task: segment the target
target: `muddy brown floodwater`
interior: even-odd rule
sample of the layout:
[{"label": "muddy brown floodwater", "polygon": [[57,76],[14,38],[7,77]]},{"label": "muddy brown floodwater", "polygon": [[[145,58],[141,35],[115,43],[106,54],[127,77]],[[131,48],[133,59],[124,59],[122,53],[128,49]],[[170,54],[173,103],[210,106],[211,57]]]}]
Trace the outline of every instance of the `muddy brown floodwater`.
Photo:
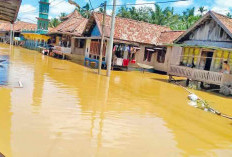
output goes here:
[{"label": "muddy brown floodwater", "polygon": [[[207,112],[199,110],[188,105],[187,97],[188,93],[176,85],[167,83],[168,76],[149,73],[133,72],[124,72],[114,71],[110,79],[104,76],[99,76],[92,70],[77,64],[44,56],[37,52],[17,47],[15,46],[11,52],[8,45],[0,45],[0,54],[9,55],[9,63],[8,67],[0,66],[9,72],[4,76],[9,80],[5,80],[6,86],[0,88],[0,152],[9,157],[74,157],[78,156],[85,157],[151,157],[158,156],[163,157],[168,156],[232,156],[232,121],[220,117]],[[194,91],[197,94],[208,101],[212,107],[228,115],[232,115],[232,99],[206,92]],[[23,82],[23,88],[14,88],[18,86],[18,81]]]}]

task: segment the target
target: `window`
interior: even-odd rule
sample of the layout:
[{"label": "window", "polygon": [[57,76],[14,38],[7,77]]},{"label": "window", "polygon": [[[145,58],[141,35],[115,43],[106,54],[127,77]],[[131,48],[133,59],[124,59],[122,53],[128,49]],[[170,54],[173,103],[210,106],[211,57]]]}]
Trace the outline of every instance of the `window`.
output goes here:
[{"label": "window", "polygon": [[79,41],[79,48],[84,48],[85,42],[85,41],[86,40],[82,39],[80,40]]},{"label": "window", "polygon": [[199,59],[200,55],[199,57],[201,51],[200,50],[199,48],[185,47],[183,50],[182,54],[181,58],[182,56],[181,63],[179,64],[184,65],[189,67],[193,67],[194,65],[194,67],[198,66],[199,61],[200,57]]},{"label": "window", "polygon": [[75,42],[75,47],[80,48],[84,48],[85,42],[85,40],[83,39],[76,39]]},{"label": "window", "polygon": [[144,61],[152,62],[151,61],[152,55],[154,52],[154,50],[150,48],[145,48],[144,57]]},{"label": "window", "polygon": [[162,49],[164,50],[158,50],[157,57],[157,62],[160,63],[164,63],[165,62],[166,50],[167,49]]}]

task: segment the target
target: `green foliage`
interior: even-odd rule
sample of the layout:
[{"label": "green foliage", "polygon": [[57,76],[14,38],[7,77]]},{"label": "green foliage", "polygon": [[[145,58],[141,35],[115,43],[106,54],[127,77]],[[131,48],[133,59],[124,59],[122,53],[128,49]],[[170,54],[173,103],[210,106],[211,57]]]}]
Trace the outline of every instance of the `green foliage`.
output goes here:
[{"label": "green foliage", "polygon": [[[194,15],[195,11],[195,8],[186,9],[181,15],[179,14],[175,14],[174,12],[174,8],[168,7],[167,7],[163,9],[157,4],[155,4],[155,8],[154,10],[148,7],[135,8],[135,7],[128,8],[124,7],[124,6],[119,9],[118,12],[117,16],[122,17],[128,18],[141,21],[148,22],[154,24],[162,25],[167,26],[174,30],[185,30],[187,29],[198,20],[200,19],[201,15]],[[200,7],[200,11],[202,15],[206,10],[204,7]]]},{"label": "green foliage", "polygon": [[56,18],[52,18],[49,23],[49,27],[52,27],[53,28],[59,25],[61,22],[60,20]]},{"label": "green foliage", "polygon": [[89,3],[85,3],[87,4],[82,8],[76,8],[81,15],[85,18],[90,18],[91,14],[90,4]]},{"label": "green foliage", "polygon": [[232,18],[232,15],[229,11],[227,14],[227,17]]},{"label": "green foliage", "polygon": [[201,14],[202,17],[203,15],[203,14],[208,10],[204,8],[206,7],[201,6],[201,8],[200,6],[198,10]]},{"label": "green foliage", "polygon": [[67,16],[67,13],[61,13],[59,17],[59,20],[62,22],[66,20],[64,19],[63,18]]}]

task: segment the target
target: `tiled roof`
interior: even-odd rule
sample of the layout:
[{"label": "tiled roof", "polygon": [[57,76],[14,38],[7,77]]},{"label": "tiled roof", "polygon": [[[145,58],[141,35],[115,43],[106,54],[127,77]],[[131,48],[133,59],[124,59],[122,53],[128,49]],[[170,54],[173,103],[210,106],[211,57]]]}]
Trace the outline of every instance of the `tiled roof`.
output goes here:
[{"label": "tiled roof", "polygon": [[164,31],[166,32],[162,32],[159,38],[158,44],[172,44],[174,41],[175,40],[182,35],[185,31]]},{"label": "tiled roof", "polygon": [[[117,17],[116,16],[115,29],[115,33],[114,37],[115,39],[127,41],[140,43],[151,44],[158,44],[159,38],[162,32],[172,30],[168,27],[152,24],[140,21],[133,20],[125,18]],[[101,24],[103,20],[103,14],[101,13],[93,13],[93,17],[95,18],[97,25],[101,33]],[[110,36],[111,20],[111,16],[106,16],[105,32],[105,36],[108,37]]]},{"label": "tiled roof", "polygon": [[78,11],[75,10],[75,11],[67,16],[67,20],[66,20],[60,24],[58,26],[54,28],[49,31],[49,34],[69,34],[73,35],[80,36],[83,34],[85,27],[88,21],[88,19],[82,17],[78,12]]},{"label": "tiled roof", "polygon": [[[22,32],[20,31],[24,29],[29,30],[36,30],[37,28],[37,24],[30,23],[21,21],[18,21],[14,23],[14,31],[17,32]],[[10,23],[0,23],[0,31],[10,31],[11,29]]]}]

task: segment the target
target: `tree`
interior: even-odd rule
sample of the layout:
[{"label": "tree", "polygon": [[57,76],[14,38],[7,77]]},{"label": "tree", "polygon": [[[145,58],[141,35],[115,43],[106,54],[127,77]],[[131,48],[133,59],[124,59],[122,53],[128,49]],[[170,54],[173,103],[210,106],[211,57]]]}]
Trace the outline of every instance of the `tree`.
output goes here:
[{"label": "tree", "polygon": [[62,12],[61,14],[60,12],[59,19],[61,22],[62,22],[66,20],[66,19],[63,18],[67,16],[67,13]]},{"label": "tree", "polygon": [[49,23],[49,27],[52,27],[53,28],[58,26],[61,22],[60,20],[56,18],[52,18]]},{"label": "tree", "polygon": [[78,11],[83,17],[88,18],[91,16],[91,12],[89,3],[85,3],[87,4],[82,8],[77,8]]},{"label": "tree", "polygon": [[202,17],[204,13],[205,12],[208,10],[204,8],[206,7],[202,6],[201,7],[200,6],[198,10],[201,14]]},{"label": "tree", "polygon": [[230,18],[232,18],[232,15],[229,11],[226,16]]}]

